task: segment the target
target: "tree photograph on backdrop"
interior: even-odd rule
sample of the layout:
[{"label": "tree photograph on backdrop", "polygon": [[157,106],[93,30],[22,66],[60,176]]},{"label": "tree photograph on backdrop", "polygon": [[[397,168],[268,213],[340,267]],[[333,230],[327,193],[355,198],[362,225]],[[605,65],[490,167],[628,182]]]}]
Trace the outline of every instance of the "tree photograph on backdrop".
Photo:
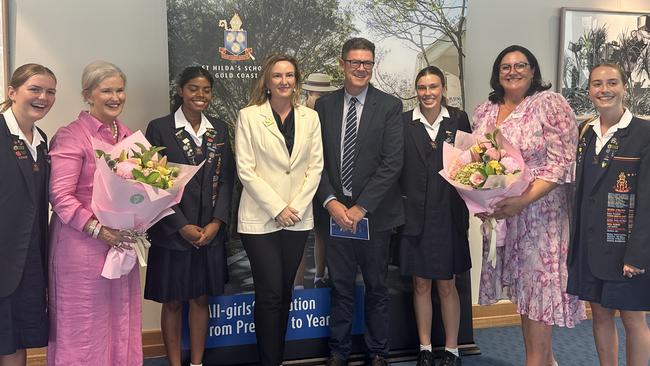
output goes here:
[{"label": "tree photograph on backdrop", "polygon": [[588,82],[589,70],[599,63],[612,62],[621,66],[627,80],[626,105],[634,115],[650,116],[650,18],[648,14],[629,12],[563,8],[561,22],[561,49],[559,54],[558,77],[558,87],[574,110],[579,119],[584,120],[595,113],[594,107],[588,98]]},{"label": "tree photograph on backdrop", "polygon": [[[303,1],[247,0],[167,0],[170,104],[175,91],[174,78],[187,66],[198,65],[209,71],[214,78],[213,99],[206,113],[217,117],[228,123],[232,134],[239,110],[247,105],[250,91],[266,56],[274,52],[287,53],[298,60],[303,78],[315,71],[331,75],[333,85],[341,86],[343,77],[338,65],[342,43],[353,36],[365,37],[376,43],[376,63],[371,82],[378,88],[401,99],[405,110],[412,109],[416,103],[413,80],[419,69],[434,64],[446,72],[448,89],[447,96],[451,105],[462,106],[463,44],[466,20],[466,0],[307,0]],[[228,261],[231,271],[236,273],[228,291],[234,293],[252,291],[252,283],[246,258],[233,226],[230,230],[233,238],[228,245]],[[310,240],[308,246],[309,261],[313,260]],[[233,216],[238,212],[236,197]]]},{"label": "tree photograph on backdrop", "polygon": [[[464,52],[463,48],[466,26],[467,0],[358,0],[361,18],[371,34],[381,40],[388,39],[398,40],[406,47],[417,52],[414,74],[426,66],[435,65],[445,71],[448,82],[448,99],[451,104],[461,108],[465,105],[464,72]],[[416,103],[412,75],[406,77],[382,70],[382,55],[380,51],[374,80],[379,87],[400,98],[411,109]]]},{"label": "tree photograph on backdrop", "polygon": [[[336,62],[342,43],[355,31],[349,12],[339,6],[338,0],[316,0],[296,1],[252,0],[244,1],[222,0],[168,0],[168,30],[170,83],[188,65],[201,65],[215,76],[214,99],[207,113],[217,116],[231,125],[236,121],[238,111],[247,105],[250,90],[265,57],[272,52],[281,52],[296,57],[305,76],[313,72],[325,72],[340,80]],[[220,48],[224,48],[224,32],[234,28],[232,23],[235,13],[242,23],[237,28],[246,32],[248,44],[252,50],[248,59],[232,59],[221,57]],[[174,90],[170,84],[170,94]]]},{"label": "tree photograph on backdrop", "polygon": [[[214,77],[211,104],[204,113],[219,118],[228,124],[231,140],[240,109],[247,106],[252,86],[261,74],[262,65],[267,56],[277,51],[297,58],[303,79],[313,73],[329,74],[334,87],[342,87],[343,75],[339,62],[343,43],[353,37],[365,37],[376,45],[372,82],[376,88],[402,99],[405,112],[416,105],[414,78],[419,70],[429,65],[438,66],[446,72],[448,89],[447,98],[457,106],[462,106],[463,48],[466,18],[466,0],[166,0],[168,44],[170,110],[175,92],[175,78],[187,66],[201,66]],[[254,303],[254,285],[249,260],[234,224],[229,227],[230,238],[226,246],[229,279],[222,296],[211,297],[207,357],[222,360],[225,353],[231,356],[235,346],[238,360],[253,363],[256,354],[247,346],[255,344],[252,310]],[[303,256],[304,267],[295,278],[290,323],[286,338],[290,341],[308,341],[288,347],[287,358],[310,358],[323,356],[327,348],[330,287],[316,284],[316,262],[324,264],[325,254],[316,250],[314,236],[310,233]],[[412,308],[412,282],[399,274],[396,239],[391,246],[386,284],[391,298],[390,313],[393,320],[391,349],[405,349],[410,344],[416,344]],[[459,342],[469,349],[474,349],[471,321],[471,287],[469,272],[461,275],[456,283],[463,309]],[[363,279],[360,274],[355,280],[355,314],[363,314]],[[355,315],[351,333],[360,340],[364,325],[362,316]],[[233,211],[230,222],[236,223],[240,185],[233,192]],[[433,330],[433,343],[443,344],[444,334],[441,326]],[[188,334],[185,330],[183,344],[187,348]]]}]

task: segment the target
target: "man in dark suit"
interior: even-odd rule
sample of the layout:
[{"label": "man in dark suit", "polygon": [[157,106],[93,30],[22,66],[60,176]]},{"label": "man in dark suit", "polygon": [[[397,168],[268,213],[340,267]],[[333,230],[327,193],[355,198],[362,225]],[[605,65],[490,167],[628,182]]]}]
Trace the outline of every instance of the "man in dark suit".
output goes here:
[{"label": "man in dark suit", "polygon": [[399,191],[398,181],[403,161],[403,129],[401,122],[402,103],[397,99],[369,85],[374,64],[374,44],[364,38],[354,38],[345,42],[339,63],[344,72],[344,88],[321,98],[316,102],[315,109],[319,114],[323,139],[324,168],[317,194],[333,221],[346,231],[355,232],[360,221],[367,217],[370,241],[326,236],[327,261],[332,283],[330,328],[331,332],[329,344],[331,356],[328,360],[327,365],[345,365],[351,350],[351,333],[354,299],[354,291],[357,266],[361,268],[365,286],[365,340],[371,365],[386,365],[389,332],[388,293],[385,281],[388,263],[390,234],[394,228],[404,223],[403,205]]}]

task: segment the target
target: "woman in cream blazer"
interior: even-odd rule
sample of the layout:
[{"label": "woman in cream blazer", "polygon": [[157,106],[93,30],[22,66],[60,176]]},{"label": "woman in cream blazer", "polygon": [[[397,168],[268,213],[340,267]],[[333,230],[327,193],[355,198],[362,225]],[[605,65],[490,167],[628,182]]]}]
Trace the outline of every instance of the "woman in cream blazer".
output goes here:
[{"label": "woman in cream blazer", "polygon": [[243,187],[238,216],[238,229],[250,262],[253,276],[256,300],[254,317],[260,364],[276,366],[282,363],[285,336],[292,293],[293,280],[301,259],[308,233],[313,227],[312,200],[318,186],[323,165],[320,125],[317,113],[311,109],[298,105],[300,78],[297,62],[293,57],[275,54],[267,58],[251,95],[250,105],[240,111],[236,129],[235,140],[237,171]]}]

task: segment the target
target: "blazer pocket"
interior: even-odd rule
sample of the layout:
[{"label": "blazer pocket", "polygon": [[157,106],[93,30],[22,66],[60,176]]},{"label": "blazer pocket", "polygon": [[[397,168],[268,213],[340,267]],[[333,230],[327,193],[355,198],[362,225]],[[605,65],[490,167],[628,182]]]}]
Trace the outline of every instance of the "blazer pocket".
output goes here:
[{"label": "blazer pocket", "polygon": [[614,156],[612,159],[615,161],[628,162],[636,162],[640,161],[640,157],[633,157],[619,156]]}]

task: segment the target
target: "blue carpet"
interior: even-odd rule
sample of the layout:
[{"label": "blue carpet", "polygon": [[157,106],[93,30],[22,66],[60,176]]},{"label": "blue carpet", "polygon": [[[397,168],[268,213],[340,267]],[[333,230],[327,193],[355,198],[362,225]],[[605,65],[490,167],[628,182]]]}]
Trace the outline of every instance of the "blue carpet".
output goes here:
[{"label": "blue carpet", "polygon": [[[474,331],[476,344],[480,347],[482,355],[463,357],[463,366],[520,366],[524,364],[524,346],[520,326],[479,329]],[[598,360],[593,341],[591,326],[591,321],[587,320],[572,329],[560,328],[554,328],[553,339],[553,347],[559,366],[587,366],[598,365]],[[624,366],[624,331],[621,321],[617,317],[617,325],[619,337],[619,364]],[[167,366],[166,358],[157,358],[155,359],[145,359],[144,366]],[[391,364],[397,366],[413,366],[416,362],[404,362]]]}]

